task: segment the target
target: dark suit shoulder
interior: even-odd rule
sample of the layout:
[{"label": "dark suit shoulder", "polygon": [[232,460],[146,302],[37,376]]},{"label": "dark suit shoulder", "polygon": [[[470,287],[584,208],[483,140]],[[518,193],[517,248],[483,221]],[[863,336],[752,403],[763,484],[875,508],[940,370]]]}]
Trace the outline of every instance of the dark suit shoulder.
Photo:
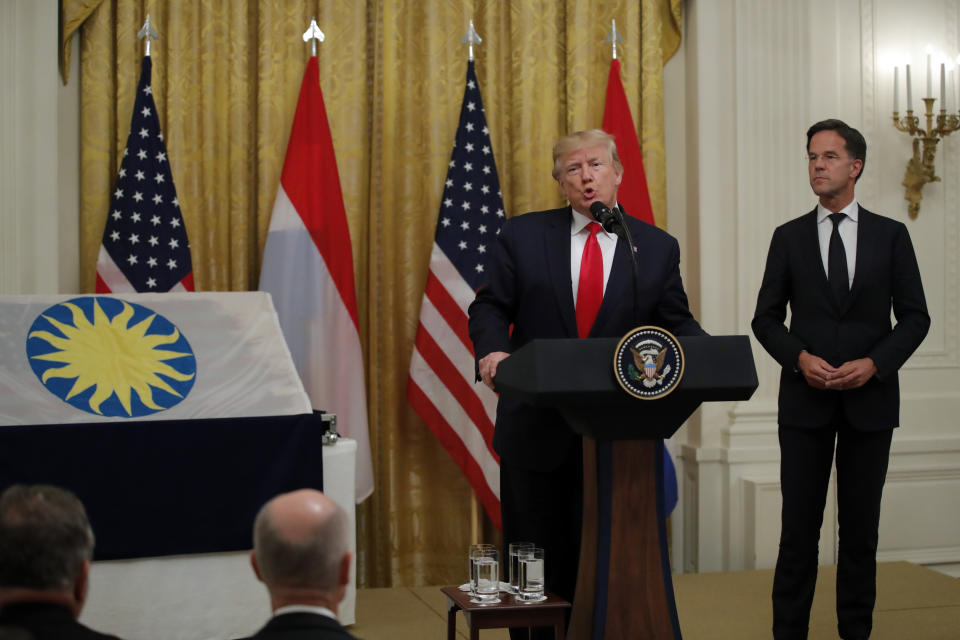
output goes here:
[{"label": "dark suit shoulder", "polygon": [[338,621],[323,615],[305,612],[281,614],[270,619],[265,626],[247,640],[305,640],[309,639],[318,640],[356,640]]},{"label": "dark suit shoulder", "polygon": [[504,228],[513,228],[517,230],[528,230],[532,227],[538,227],[550,224],[569,224],[571,215],[570,210],[567,206],[566,208],[553,209],[529,212],[514,216],[504,222]]},{"label": "dark suit shoulder", "polygon": [[889,233],[900,233],[907,230],[906,225],[902,222],[889,217],[874,213],[865,209],[861,206],[859,210],[860,222],[866,224],[870,225],[876,228]]},{"label": "dark suit shoulder", "polygon": [[793,234],[811,225],[816,225],[817,210],[815,207],[812,211],[787,221],[783,223],[776,228],[775,233],[780,233]]},{"label": "dark suit shoulder", "polygon": [[661,242],[665,241],[673,243],[677,243],[676,239],[666,231],[658,227],[628,215],[623,216],[627,222],[631,235],[635,242],[641,243],[648,242]]},{"label": "dark suit shoulder", "polygon": [[32,640],[121,640],[115,636],[98,632],[85,626],[76,620],[67,608],[51,603],[30,602],[9,604],[0,610],[0,628],[28,631]]}]

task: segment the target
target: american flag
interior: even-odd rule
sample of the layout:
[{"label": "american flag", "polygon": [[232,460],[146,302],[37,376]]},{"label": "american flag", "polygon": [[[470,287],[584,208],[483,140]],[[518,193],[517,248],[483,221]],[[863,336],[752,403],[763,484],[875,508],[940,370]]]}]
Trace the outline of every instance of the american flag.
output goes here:
[{"label": "american flag", "polygon": [[131,122],[130,131],[112,197],[97,264],[96,293],[188,291],[194,290],[190,250],[151,88],[151,57],[144,56]]},{"label": "american flag", "polygon": [[467,71],[465,93],[443,193],[412,359],[407,390],[408,401],[444,446],[464,473],[494,523],[500,527],[499,486],[499,459],[491,447],[497,398],[490,388],[475,383],[474,351],[468,333],[467,309],[485,278],[487,260],[505,217],[495,162],[473,61],[469,61]]}]

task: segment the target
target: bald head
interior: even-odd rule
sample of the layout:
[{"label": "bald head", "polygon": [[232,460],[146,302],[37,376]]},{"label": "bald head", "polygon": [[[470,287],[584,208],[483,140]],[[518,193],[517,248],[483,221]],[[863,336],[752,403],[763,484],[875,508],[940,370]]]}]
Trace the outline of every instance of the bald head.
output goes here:
[{"label": "bald head", "polygon": [[348,523],[346,513],[324,494],[309,488],[276,496],[262,507],[254,524],[254,554],[260,577],[270,590],[283,589],[330,591],[342,586],[342,567],[348,554]]}]

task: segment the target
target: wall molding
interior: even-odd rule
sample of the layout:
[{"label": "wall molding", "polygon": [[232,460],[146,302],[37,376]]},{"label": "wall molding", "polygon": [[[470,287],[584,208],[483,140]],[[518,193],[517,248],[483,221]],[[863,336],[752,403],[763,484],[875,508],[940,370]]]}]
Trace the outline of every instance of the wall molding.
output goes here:
[{"label": "wall molding", "polygon": [[20,167],[17,158],[16,132],[19,112],[20,89],[17,83],[18,50],[21,45],[18,36],[17,3],[1,2],[0,7],[0,85],[5,88],[0,94],[0,179],[0,226],[4,231],[0,235],[0,293],[16,293],[20,292],[21,266],[24,262],[21,251],[21,208],[19,204]]}]

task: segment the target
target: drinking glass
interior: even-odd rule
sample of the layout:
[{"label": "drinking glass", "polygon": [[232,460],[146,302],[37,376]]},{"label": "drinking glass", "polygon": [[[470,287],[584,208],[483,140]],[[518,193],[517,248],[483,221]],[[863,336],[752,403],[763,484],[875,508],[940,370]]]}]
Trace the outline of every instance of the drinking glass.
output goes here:
[{"label": "drinking glass", "polygon": [[469,571],[469,585],[468,589],[471,594],[476,596],[477,590],[477,571],[476,558],[483,556],[493,551],[496,551],[496,548],[493,544],[471,544],[468,551]]},{"label": "drinking glass", "polygon": [[519,565],[519,591],[518,598],[527,601],[536,601],[544,599],[544,549],[535,547],[520,551],[518,555]]},{"label": "drinking glass", "polygon": [[530,542],[517,542],[508,544],[509,566],[509,589],[510,593],[517,594],[519,591],[518,587],[519,583],[519,566],[518,555],[519,551],[534,548],[534,544]]},{"label": "drinking glass", "polygon": [[472,602],[478,604],[491,604],[500,602],[499,595],[499,552],[495,549],[488,550],[484,549],[480,555],[475,556],[472,562],[476,569],[476,585]]}]

